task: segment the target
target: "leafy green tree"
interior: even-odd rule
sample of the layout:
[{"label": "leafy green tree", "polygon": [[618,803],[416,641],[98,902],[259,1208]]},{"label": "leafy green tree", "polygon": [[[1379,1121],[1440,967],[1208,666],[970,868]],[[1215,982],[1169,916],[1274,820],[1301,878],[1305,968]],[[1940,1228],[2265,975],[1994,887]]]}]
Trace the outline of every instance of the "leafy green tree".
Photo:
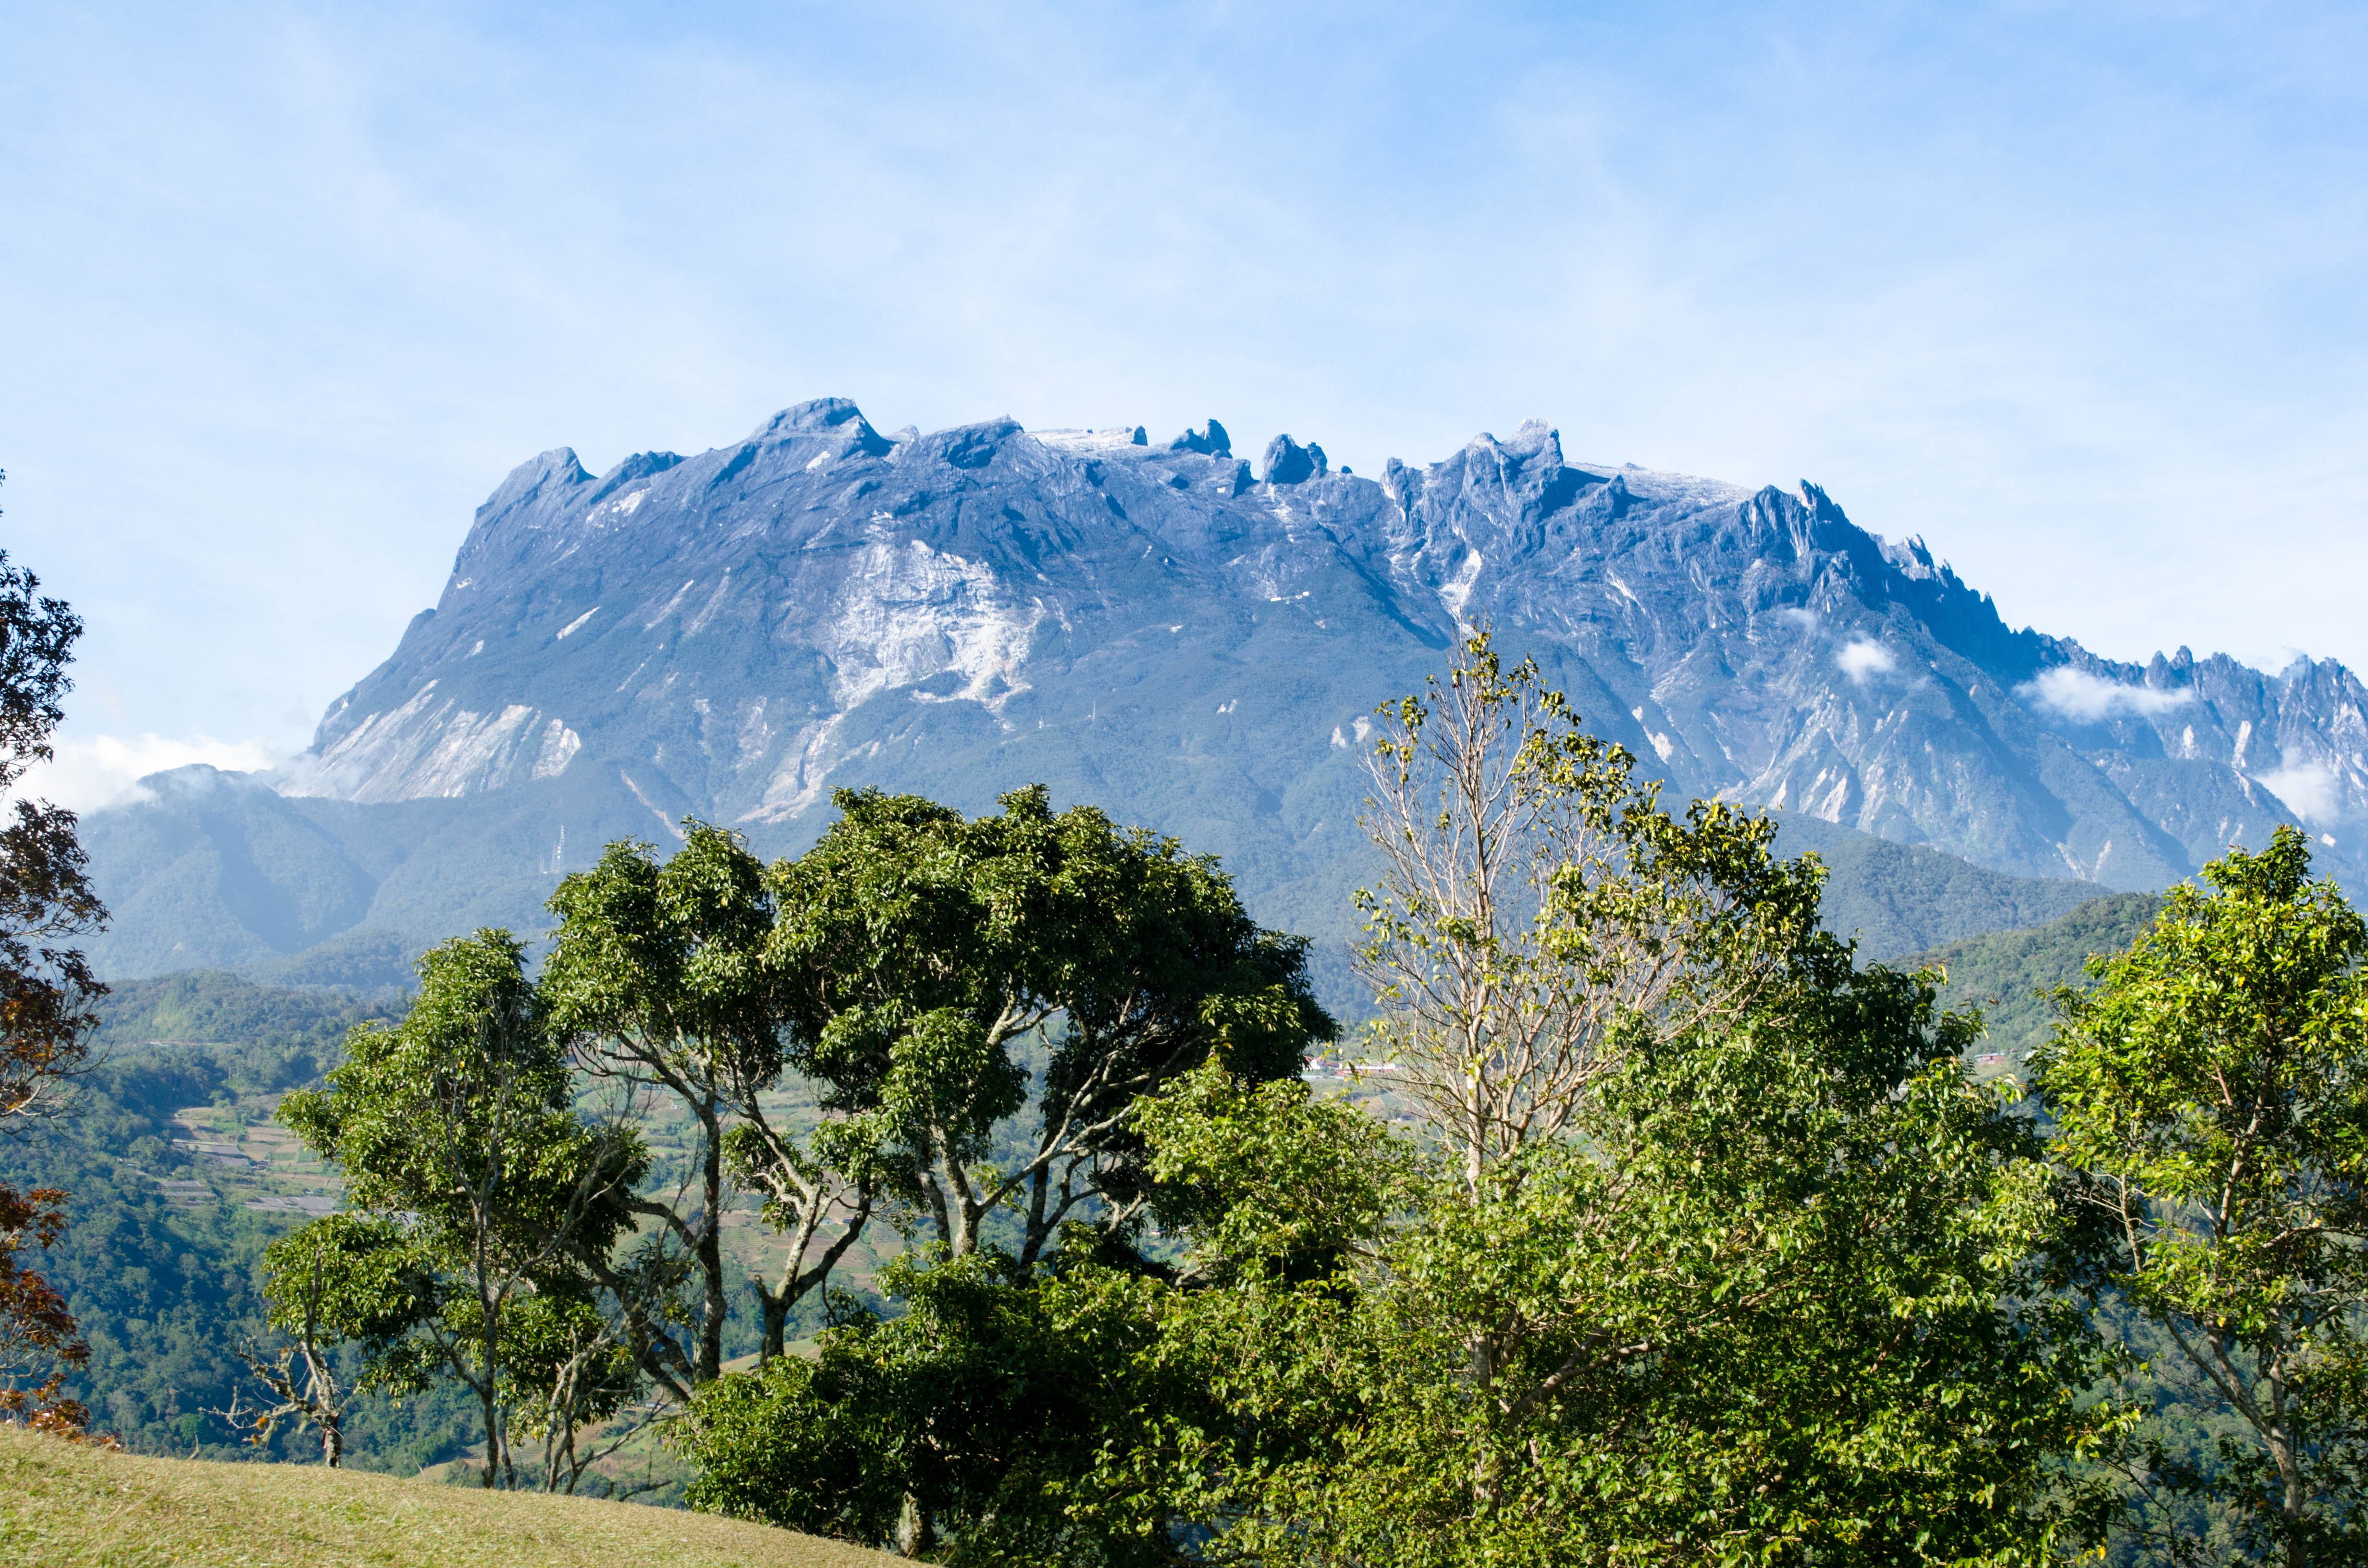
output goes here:
[{"label": "leafy green tree", "polygon": [[244,1410],[237,1396],[216,1414],[255,1447],[268,1449],[283,1425],[318,1433],[324,1466],[341,1467],[346,1449],[346,1421],[354,1390],[341,1387],[334,1358],[338,1344],[359,1340],[382,1358],[431,1307],[424,1265],[400,1223],[385,1218],[331,1214],[274,1241],[264,1250],[266,1319],[284,1342],[276,1352],[268,1352],[252,1337],[242,1338],[234,1352],[269,1398],[262,1406]]},{"label": "leafy green tree", "polygon": [[89,1422],[88,1410],[64,1392],[68,1374],[87,1365],[89,1350],[63,1292],[42,1273],[28,1267],[28,1247],[49,1251],[67,1231],[66,1193],[59,1188],[38,1187],[24,1191],[0,1185],[0,1415],[68,1435],[81,1433]]},{"label": "leafy green tree", "polygon": [[950,1259],[980,1252],[991,1217],[1007,1216],[1016,1228],[1002,1247],[1023,1267],[1045,1258],[1064,1227],[1090,1217],[1109,1244],[1125,1248],[1146,1214],[1144,1148],[1124,1121],[1128,1105],[1218,1052],[1243,1076],[1261,1080],[1296,1074],[1308,1044],[1334,1033],[1306,979],[1305,941],[1258,928],[1212,858],[1188,856],[1175,840],[1119,827],[1089,806],[1055,813],[1040,785],[1003,796],[1001,812],[972,820],[920,798],[842,790],[839,818],[807,856],[775,867],[771,881],[778,915],[768,957],[789,986],[791,1058],[839,1121],[829,1135],[841,1169],[868,1164],[894,1172],[881,1180],[916,1206]]},{"label": "leafy green tree", "polygon": [[1383,858],[1381,883],[1357,895],[1368,926],[1357,962],[1375,991],[1381,1039],[1398,1054],[1402,1083],[1452,1149],[1475,1196],[1490,1165],[1574,1126],[1594,1085],[1639,1040],[1739,1018],[1763,994],[1798,978],[1799,963],[1815,952],[1818,875],[1809,863],[1775,860],[1772,823],[1699,801],[1680,822],[1659,806],[1657,783],[1638,778],[1628,752],[1590,733],[1531,660],[1507,670],[1485,628],[1467,636],[1456,663],[1421,693],[1384,706],[1368,771],[1373,789],[1362,824]]},{"label": "leafy green tree", "polygon": [[[2224,1513],[2237,1556],[2294,1564],[2368,1562],[2368,928],[2330,881],[2310,881],[2307,841],[2289,825],[2259,855],[2236,848],[2203,870],[2210,889],[2175,888],[2156,924],[2120,956],[2092,960],[2095,989],[2056,993],[2062,1023],[2034,1062],[2038,1085],[2059,1128],[2058,1158],[2086,1176],[2083,1196],[2112,1231],[2112,1281],[2169,1340],[2191,1395],[2218,1404],[2240,1423],[2208,1465],[2141,1440],[2124,1455],[2151,1492],[2205,1500]],[[2125,1528],[2176,1561],[2204,1560],[2214,1544],[2181,1532],[2141,1494]]]},{"label": "leafy green tree", "polygon": [[[1467,635],[1456,662],[1421,693],[1385,706],[1367,770],[1374,790],[1361,823],[1383,858],[1381,885],[1358,893],[1368,926],[1358,966],[1375,989],[1379,1035],[1395,1052],[1401,1083],[1461,1168],[1467,1203],[1483,1207],[1518,1198],[1530,1148],[1575,1134],[1600,1084],[1633,1051],[1657,1040],[1734,1025],[1753,1007],[1816,968],[1836,969],[1838,949],[1816,926],[1820,874],[1813,862],[1781,862],[1772,856],[1773,824],[1697,801],[1682,823],[1666,812],[1625,750],[1592,735],[1530,660],[1506,670],[1485,628]],[[1472,1377],[1492,1385],[1521,1327],[1475,1317],[1467,1351]]]},{"label": "leafy green tree", "polygon": [[[0,819],[0,1133],[17,1132],[66,1108],[68,1090],[88,1062],[88,1036],[97,1025],[96,1005],[106,991],[72,939],[102,927],[107,911],[87,879],[75,813],[43,801],[17,798]],[[88,1353],[60,1293],[25,1258],[27,1244],[47,1251],[64,1232],[66,1194],[56,1188],[21,1189],[0,1184],[0,1410],[63,1430],[79,1430],[87,1412],[62,1392],[67,1370],[85,1364]],[[51,742],[71,682],[63,671],[84,627],[65,601],[40,594],[39,578],[0,553],[0,793],[15,792],[29,768],[53,756]]]},{"label": "leafy green tree", "polygon": [[[557,1028],[595,1073],[672,1097],[698,1127],[692,1209],[644,1202],[637,1211],[659,1218],[692,1259],[700,1300],[694,1337],[687,1352],[664,1335],[651,1336],[652,1371],[678,1401],[718,1375],[730,1297],[720,1225],[731,1174],[748,1175],[768,1193],[768,1212],[796,1237],[787,1271],[778,1286],[755,1280],[764,1304],[766,1354],[780,1354],[787,1315],[859,1238],[871,1215],[871,1196],[794,1131],[774,1125],[761,1099],[784,1072],[790,991],[767,953],[776,927],[775,896],[760,861],[731,833],[691,821],[679,851],[662,863],[647,843],[610,844],[595,869],[565,878],[550,903],[560,922],[541,981]],[[814,1256],[819,1232],[832,1225],[837,1233]]]},{"label": "leafy green tree", "polygon": [[1197,1522],[1201,1561],[1414,1564],[2004,1562],[2045,1550],[2062,1517],[2044,1498],[2053,1467],[2113,1419],[2077,1408],[2087,1347],[2078,1313],[2055,1294],[2073,1256],[2030,1125],[1963,1078],[1971,1020],[1940,1015],[1924,981],[1851,966],[1850,951],[1816,929],[1817,865],[1773,858],[1770,824],[1704,804],[1672,818],[1623,752],[1592,738],[1529,664],[1506,671],[1482,632],[1428,694],[1384,710],[1368,827],[1386,857],[1361,955],[1404,1084],[1426,1119],[1410,1139],[1285,1083],[1254,1088],[1207,1073],[1139,1108],[1162,1229],[1190,1243],[1138,1387],[1200,1389],[1222,1409],[1147,1405],[1077,1505],[1117,1537],[1176,1542]]},{"label": "leafy green tree", "polygon": [[[647,1392],[640,1335],[654,1315],[645,1301],[632,1296],[630,1284],[624,1296],[591,1292],[544,1296],[537,1304],[542,1308],[517,1335],[510,1356],[512,1382],[521,1395],[511,1419],[512,1430],[541,1439],[542,1484],[546,1491],[575,1494],[597,1464],[647,1433],[647,1420],[623,1419]],[[665,1284],[673,1285],[675,1271],[666,1269]],[[601,1428],[598,1437],[586,1438],[590,1428]]]},{"label": "leafy green tree", "polygon": [[1039,1277],[991,1250],[950,1261],[907,1254],[884,1271],[882,1286],[902,1299],[905,1311],[886,1321],[856,1307],[821,1335],[816,1358],[778,1358],[756,1376],[727,1377],[697,1403],[671,1437],[700,1468],[689,1497],[695,1507],[864,1542],[892,1541],[902,1555],[965,1563],[1100,1564],[1165,1560],[1077,1517],[1080,1483],[1092,1474],[1099,1446],[1127,1426],[1144,1394],[1133,1381],[1156,1320],[1149,1307],[1159,1288],[1147,1277],[1087,1265]]},{"label": "leafy green tree", "polygon": [[523,946],[507,932],[488,930],[446,942],[420,960],[421,991],[399,1025],[358,1027],[325,1088],[288,1095],[279,1115],[308,1144],[345,1171],[349,1213],[314,1223],[274,1248],[271,1297],[282,1312],[307,1296],[315,1269],[337,1282],[334,1297],[311,1310],[364,1346],[369,1387],[416,1390],[450,1376],[477,1398],[486,1436],[483,1484],[515,1477],[507,1424],[529,1343],[551,1333],[546,1320],[594,1292],[580,1258],[606,1256],[632,1227],[632,1196],[647,1169],[647,1156],[630,1125],[588,1123],[574,1111],[567,1062],[525,969]]},{"label": "leafy green tree", "polygon": [[[2044,1554],[2064,1520],[2045,1501],[2055,1466],[2096,1439],[2112,1413],[2083,1412],[2077,1396],[2089,1362],[2079,1311],[2055,1292],[2063,1228],[2039,1140],[2006,1102],[1965,1085],[1958,1061],[1971,1020],[1934,1015],[1930,986],[1908,976],[1841,971],[1822,997],[1732,1029],[1644,1042],[1600,1078],[1567,1137],[1532,1142],[1490,1169],[1475,1203],[1459,1158],[1283,1084],[1253,1090],[1209,1075],[1139,1111],[1168,1190],[1195,1193],[1196,1211],[1175,1216],[1191,1247],[1140,1386],[1206,1388],[1215,1418],[1178,1404],[1143,1421],[1084,1493],[1089,1511],[1133,1519],[1137,1536],[1176,1540],[1179,1516],[1215,1532],[1196,1560],[1283,1564],[1864,1563],[2023,1562]],[[1495,1351],[1485,1378],[1470,1354],[1478,1324]]]},{"label": "leafy green tree", "polygon": [[[0,1128],[51,1108],[87,1056],[85,1038],[97,1023],[94,1006],[105,991],[70,939],[103,926],[107,913],[88,881],[74,813],[44,801],[20,798],[12,802],[0,835]],[[54,756],[51,737],[63,717],[62,702],[72,685],[64,671],[84,626],[64,601],[40,594],[39,578],[0,554],[0,791],[12,791],[32,767]]]},{"label": "leafy green tree", "polygon": [[917,798],[842,792],[841,816],[811,852],[769,872],[776,915],[768,960],[788,992],[788,1061],[814,1087],[826,1117],[807,1156],[892,1202],[931,1244],[882,1277],[907,1309],[891,1323],[860,1315],[825,1335],[820,1369],[776,1358],[757,1379],[726,1377],[700,1393],[680,1432],[704,1469],[700,1505],[927,1552],[939,1540],[962,1561],[1100,1561],[1107,1543],[1072,1525],[1070,1493],[1123,1396],[1132,1361],[1109,1346],[1146,1334],[1156,1264],[1143,1251],[1152,1187],[1144,1142],[1126,1117],[1133,1101],[1214,1057],[1249,1082],[1295,1077],[1306,1044],[1333,1031],[1307,988],[1304,943],[1257,927],[1214,862],[1082,807],[1055,814],[1041,787],[1005,796],[1001,813],[973,819]]}]

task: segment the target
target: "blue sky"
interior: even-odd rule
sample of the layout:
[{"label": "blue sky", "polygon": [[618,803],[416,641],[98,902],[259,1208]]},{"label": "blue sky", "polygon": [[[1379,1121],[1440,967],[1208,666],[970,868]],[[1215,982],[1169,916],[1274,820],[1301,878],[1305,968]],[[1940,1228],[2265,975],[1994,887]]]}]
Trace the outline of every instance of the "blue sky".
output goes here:
[{"label": "blue sky", "polygon": [[1283,429],[1367,472],[1547,416],[1575,455],[1757,482],[1818,481],[1866,528],[1924,536],[2008,616],[2127,659],[2183,642],[2275,667],[2299,651],[2368,666],[2362,425],[2368,407],[2368,11],[2334,6],[1246,6],[1187,4],[473,6],[71,6],[17,0],[0,19],[1,540],[90,620],[57,792],[93,804],[152,765],[285,754],[438,594],[472,509],[518,460],[568,444],[597,472],[634,449],[722,445],[794,400],[851,395],[882,428],[1011,415],[1033,426],[1224,421],[1246,450]]}]

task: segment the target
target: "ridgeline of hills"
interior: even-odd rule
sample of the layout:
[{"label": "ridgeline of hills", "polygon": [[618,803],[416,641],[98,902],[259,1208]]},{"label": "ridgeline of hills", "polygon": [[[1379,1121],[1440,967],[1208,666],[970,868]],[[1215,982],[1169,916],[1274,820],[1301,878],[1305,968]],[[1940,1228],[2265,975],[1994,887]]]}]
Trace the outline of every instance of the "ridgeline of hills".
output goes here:
[{"label": "ridgeline of hills", "polygon": [[1714,795],[1786,813],[1788,847],[1817,847],[1836,863],[1835,921],[1888,954],[2055,915],[2093,891],[2157,889],[2287,819],[2309,824],[2325,869],[2353,877],[2368,813],[2368,691],[2340,665],[2301,661],[2278,676],[2185,652],[2132,666],[2004,621],[1917,540],[1890,544],[1859,528],[1816,486],[1758,490],[1565,457],[1556,431],[1535,421],[1419,470],[1394,461],[1372,478],[1332,470],[1320,448],[1276,437],[1255,472],[1217,422],[1155,445],[1142,429],[1028,432],[1009,421],[883,436],[843,400],[789,408],[740,442],[694,457],[643,452],[595,477],[564,449],[520,465],[475,515],[439,603],[414,619],[391,657],[332,706],[307,753],[267,776],[188,768],[148,779],[148,801],[90,816],[85,838],[116,923],[96,957],[115,976],[221,966],[290,983],[390,984],[426,942],[484,923],[537,931],[556,877],[628,833],[664,841],[686,814],[736,826],[767,855],[797,850],[820,832],[837,786],[918,790],[971,812],[1030,780],[1222,856],[1261,920],[1319,937],[1335,996],[1352,890],[1369,872],[1357,820],[1370,711],[1441,667],[1461,625],[1492,622],[1507,653],[1532,654],[1597,731],[1627,745],[1680,797]]}]

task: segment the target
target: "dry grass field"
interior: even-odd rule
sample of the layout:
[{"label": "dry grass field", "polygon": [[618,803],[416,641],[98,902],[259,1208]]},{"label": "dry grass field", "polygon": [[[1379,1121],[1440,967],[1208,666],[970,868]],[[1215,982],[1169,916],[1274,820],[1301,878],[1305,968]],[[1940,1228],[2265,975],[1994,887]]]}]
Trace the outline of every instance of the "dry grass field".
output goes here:
[{"label": "dry grass field", "polygon": [[110,1453],[0,1426],[0,1563],[115,1568],[575,1568],[587,1563],[608,1568],[881,1568],[894,1558],[766,1527],[629,1504],[516,1494],[491,1494],[323,1467],[181,1461]]}]

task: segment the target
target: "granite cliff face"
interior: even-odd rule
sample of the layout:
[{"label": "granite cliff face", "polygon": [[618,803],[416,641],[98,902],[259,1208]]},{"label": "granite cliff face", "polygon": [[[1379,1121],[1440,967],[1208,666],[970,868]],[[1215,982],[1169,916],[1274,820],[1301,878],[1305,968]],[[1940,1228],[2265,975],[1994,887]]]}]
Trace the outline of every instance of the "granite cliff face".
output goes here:
[{"label": "granite cliff face", "polygon": [[883,437],[843,400],[791,407],[737,444],[693,457],[643,453],[596,478],[563,448],[519,466],[477,513],[439,604],[413,621],[392,657],[331,708],[309,753],[268,779],[288,810],[383,817],[412,802],[406,920],[429,919],[444,812],[469,824],[472,908],[498,883],[521,900],[614,831],[664,836],[686,812],[738,825],[768,851],[797,848],[826,822],[833,787],[917,789],[973,811],[1031,778],[1224,855],[1266,920],[1332,931],[1362,865],[1355,826],[1367,714],[1440,665],[1460,624],[1493,622],[1507,652],[1533,653],[1588,720],[1688,794],[1716,795],[1951,854],[1998,872],[2155,889],[2284,819],[2307,823],[2328,869],[2350,875],[2368,818],[2368,691],[2341,665],[2305,661],[2277,676],[2185,652],[2136,667],[2004,622],[1917,539],[1891,544],[1860,528],[1816,485],[1761,490],[1565,458],[1555,431],[1535,421],[1420,470],[1394,461],[1372,478],[1333,470],[1320,448],[1277,437],[1255,472],[1218,424],[1155,444],[1142,429],[1028,432],[1008,421]]}]

